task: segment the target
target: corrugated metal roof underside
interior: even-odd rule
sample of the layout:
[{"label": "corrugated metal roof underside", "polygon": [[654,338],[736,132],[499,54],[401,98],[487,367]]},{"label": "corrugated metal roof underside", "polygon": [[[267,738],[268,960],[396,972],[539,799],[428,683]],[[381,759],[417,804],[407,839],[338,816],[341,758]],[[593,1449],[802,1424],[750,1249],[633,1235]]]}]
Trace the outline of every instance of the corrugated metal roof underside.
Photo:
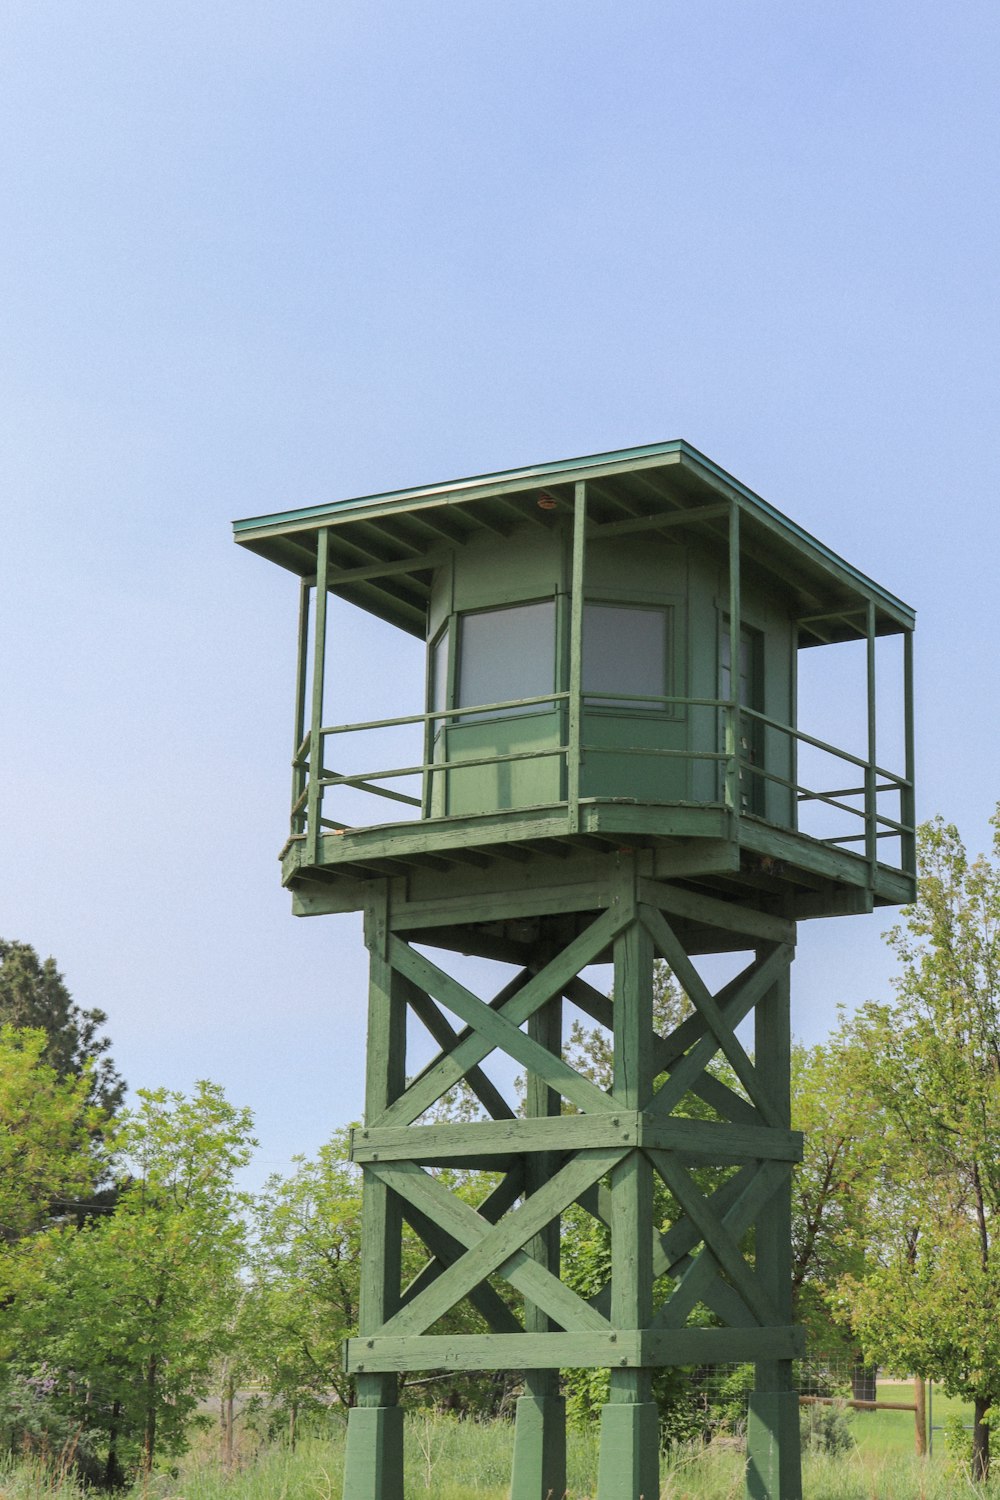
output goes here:
[{"label": "corrugated metal roof underside", "polygon": [[[351,602],[422,638],[433,572],[450,550],[482,532],[503,538],[527,526],[545,530],[568,525],[576,480],[586,479],[588,521],[592,535],[655,532],[657,518],[675,538],[679,529],[722,548],[727,545],[728,521],[718,504],[736,499],[741,509],[741,550],[744,568],[754,569],[781,586],[797,616],[812,623],[801,626],[802,645],[850,639],[864,634],[866,602],[874,601],[878,634],[913,628],[913,611],[685,443],[675,442],[333,503],[234,522],[235,540],[304,578],[315,574],[318,531],[329,527],[333,592]],[[540,509],[537,501],[543,493],[554,508]]]}]

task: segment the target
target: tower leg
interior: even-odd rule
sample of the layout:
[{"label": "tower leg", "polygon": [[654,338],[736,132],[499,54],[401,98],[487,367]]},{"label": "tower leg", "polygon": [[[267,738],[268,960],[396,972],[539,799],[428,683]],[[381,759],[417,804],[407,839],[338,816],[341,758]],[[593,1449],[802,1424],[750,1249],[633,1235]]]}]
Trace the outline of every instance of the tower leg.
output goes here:
[{"label": "tower leg", "polygon": [[[802,1500],[798,1396],[794,1388],[792,1365],[790,1360],[760,1361],[756,1367],[755,1390],[750,1402],[747,1438],[747,1500]],[[756,1070],[786,1124],[790,1122],[790,983],[787,971],[757,1004],[755,1023]],[[783,1321],[791,1324],[791,1175],[771,1199],[755,1230],[757,1276],[764,1282]]]},{"label": "tower leg", "polygon": [[[558,1375],[554,1372],[533,1372],[526,1379],[526,1394],[517,1400],[511,1491],[511,1500],[560,1500],[566,1492],[566,1438],[565,1403],[557,1393]],[[553,1394],[538,1394],[539,1387],[552,1389]]]},{"label": "tower leg", "polygon": [[[511,1491],[511,1500],[560,1500],[566,1490],[566,1434],[565,1403],[559,1394],[559,1370],[526,1371],[524,1395],[517,1401]],[[528,1022],[528,1034],[554,1055],[562,1054],[562,1002],[558,996],[534,1013]],[[533,1072],[528,1072],[525,1104],[527,1117],[559,1116],[561,1107],[560,1095]],[[560,1254],[559,1218],[554,1219],[531,1243],[531,1254],[551,1271],[559,1275]],[[531,1153],[526,1163],[526,1184],[530,1193],[545,1183],[556,1168],[548,1153]],[[525,1329],[529,1332],[549,1332],[552,1326],[548,1316],[528,1301],[525,1306]]]},{"label": "tower leg", "polygon": [[[611,1370],[609,1400],[602,1411],[597,1500],[655,1500],[659,1495],[659,1411],[652,1399],[651,1372],[644,1369]],[[620,1161],[611,1173],[612,1322],[619,1329],[644,1329],[651,1320],[653,1283],[651,1234],[653,1194],[652,1165],[644,1152],[635,1149]],[[642,1109],[651,1091],[653,1062],[649,1040],[652,1030],[653,978],[653,949],[650,937],[641,923],[634,920],[614,942],[614,1029],[613,1094],[623,1109]],[[622,901],[636,902],[634,861],[624,859],[619,872]]]},{"label": "tower leg", "polygon": [[[398,1378],[387,1374],[357,1374],[356,1383],[357,1405],[349,1411],[344,1479],[343,1500],[403,1500],[403,1413],[398,1404]],[[386,883],[372,899],[365,915],[365,936],[370,955],[368,1038],[366,1069],[366,1119],[375,1118],[400,1095],[405,1085],[405,1004],[388,958],[388,887]],[[395,1312],[400,1296],[402,1220],[398,1200],[378,1177],[366,1175],[363,1187],[359,1324],[362,1335],[376,1330]]]},{"label": "tower leg", "polygon": [[344,1476],[343,1500],[403,1500],[403,1412],[396,1399],[396,1379],[382,1376],[358,1376],[358,1404],[349,1411]]}]

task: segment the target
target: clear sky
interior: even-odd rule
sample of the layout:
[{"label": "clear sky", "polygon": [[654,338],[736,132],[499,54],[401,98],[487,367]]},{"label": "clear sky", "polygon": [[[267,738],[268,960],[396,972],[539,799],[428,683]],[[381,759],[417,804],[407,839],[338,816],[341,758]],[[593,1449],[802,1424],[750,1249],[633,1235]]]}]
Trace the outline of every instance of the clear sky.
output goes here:
[{"label": "clear sky", "polygon": [[[287,819],[296,588],[290,575],[232,546],[230,519],[371,491],[682,436],[917,609],[919,815],[943,812],[981,849],[1000,787],[994,600],[997,588],[1000,10],[990,3],[610,0],[238,0],[7,0],[0,12],[0,661],[0,932],[55,955],[79,1004],[108,1010],[115,1057],[131,1083],[185,1088],[207,1075],[258,1115],[262,1171],[308,1151],[360,1111],[365,969],[357,919],[293,920],[276,868]],[[878,916],[803,926],[796,969],[796,1031],[817,1041],[844,1005],[886,992],[891,970]],[[365,665],[391,701],[411,661],[377,654]]]}]

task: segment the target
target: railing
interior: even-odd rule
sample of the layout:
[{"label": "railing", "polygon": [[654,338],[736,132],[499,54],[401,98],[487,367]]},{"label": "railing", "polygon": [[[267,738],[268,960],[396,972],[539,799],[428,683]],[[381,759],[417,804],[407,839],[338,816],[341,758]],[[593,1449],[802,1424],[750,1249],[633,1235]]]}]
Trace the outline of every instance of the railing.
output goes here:
[{"label": "railing", "polygon": [[[560,761],[561,794],[544,805],[570,812],[586,794],[585,758],[611,755],[717,765],[711,796],[663,801],[723,807],[736,817],[747,815],[804,833],[827,846],[847,849],[860,844],[868,861],[912,870],[914,827],[912,784],[906,777],[755,710],[721,699],[586,692],[576,714],[569,714],[571,693],[563,692],[325,727],[319,729],[319,776],[312,775],[312,733],[306,734],[294,753],[291,834],[317,841],[321,830],[341,833],[379,821],[349,822],[332,814],[327,795],[349,791],[383,799],[409,811],[402,819],[431,818],[434,792],[454,772],[556,758]],[[620,705],[626,697],[630,706],[621,716],[659,711],[664,726],[685,722],[689,711],[704,711],[705,737],[723,743],[725,749],[588,743],[579,728],[587,709]],[[559,708],[560,735],[553,742],[525,750],[448,757],[448,728],[492,720],[497,723]],[[402,765],[348,772],[333,771],[325,764],[328,742],[410,729],[423,751]],[[799,780],[798,762],[803,752],[831,758],[839,771],[833,786],[820,790]],[[879,859],[880,840],[898,840],[898,860]],[[820,818],[805,816],[817,810],[844,818],[843,827],[825,828]],[[775,817],[772,787],[784,792],[787,815]],[[419,795],[384,783],[420,779]],[[898,818],[883,810],[887,798],[899,797]],[[784,753],[774,750],[774,737],[785,737]]]}]

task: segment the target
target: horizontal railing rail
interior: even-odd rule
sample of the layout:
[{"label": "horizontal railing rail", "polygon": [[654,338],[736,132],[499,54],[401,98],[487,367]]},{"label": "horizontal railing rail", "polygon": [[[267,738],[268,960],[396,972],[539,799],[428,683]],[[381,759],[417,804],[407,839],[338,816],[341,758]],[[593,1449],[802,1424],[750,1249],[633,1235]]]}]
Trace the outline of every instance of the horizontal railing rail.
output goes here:
[{"label": "horizontal railing rail", "polygon": [[[818,843],[838,847],[865,843],[867,857],[874,862],[879,840],[913,840],[914,822],[888,816],[878,799],[899,794],[905,811],[912,784],[905,776],[755,709],[722,698],[581,691],[579,698],[582,707],[622,707],[657,710],[710,710],[728,729],[725,749],[632,744],[608,746],[583,739],[578,743],[579,759],[610,755],[720,766],[715,797],[697,797],[703,805],[727,808],[735,816],[761,816],[747,792],[754,786],[772,785],[788,793],[796,806],[823,806],[844,817],[863,820],[863,831],[807,834]],[[523,750],[453,756],[448,749],[449,730],[494,716],[499,721],[570,705],[571,693],[563,690],[523,698],[429,710],[408,715],[322,726],[316,735],[308,731],[296,747],[293,759],[292,834],[305,834],[312,807],[319,827],[343,833],[367,824],[348,823],[326,815],[323,796],[347,790],[386,799],[430,815],[434,779],[453,773],[556,758],[562,761],[564,780],[572,777],[573,752],[563,733],[558,742]],[[425,755],[406,764],[354,772],[333,771],[325,765],[321,749],[330,738],[410,729],[423,734]],[[862,773],[859,783],[819,789],[800,782],[796,769],[797,754],[802,746]],[[785,736],[790,744],[791,775],[783,775],[763,753],[759,759],[747,753],[747,740],[757,725],[762,736],[772,733]],[[567,786],[566,795],[546,800],[545,805],[571,811],[581,791]],[[379,783],[422,777],[420,797]],[[319,775],[314,779],[314,749],[319,749]],[[856,806],[845,798],[861,799]]]}]

